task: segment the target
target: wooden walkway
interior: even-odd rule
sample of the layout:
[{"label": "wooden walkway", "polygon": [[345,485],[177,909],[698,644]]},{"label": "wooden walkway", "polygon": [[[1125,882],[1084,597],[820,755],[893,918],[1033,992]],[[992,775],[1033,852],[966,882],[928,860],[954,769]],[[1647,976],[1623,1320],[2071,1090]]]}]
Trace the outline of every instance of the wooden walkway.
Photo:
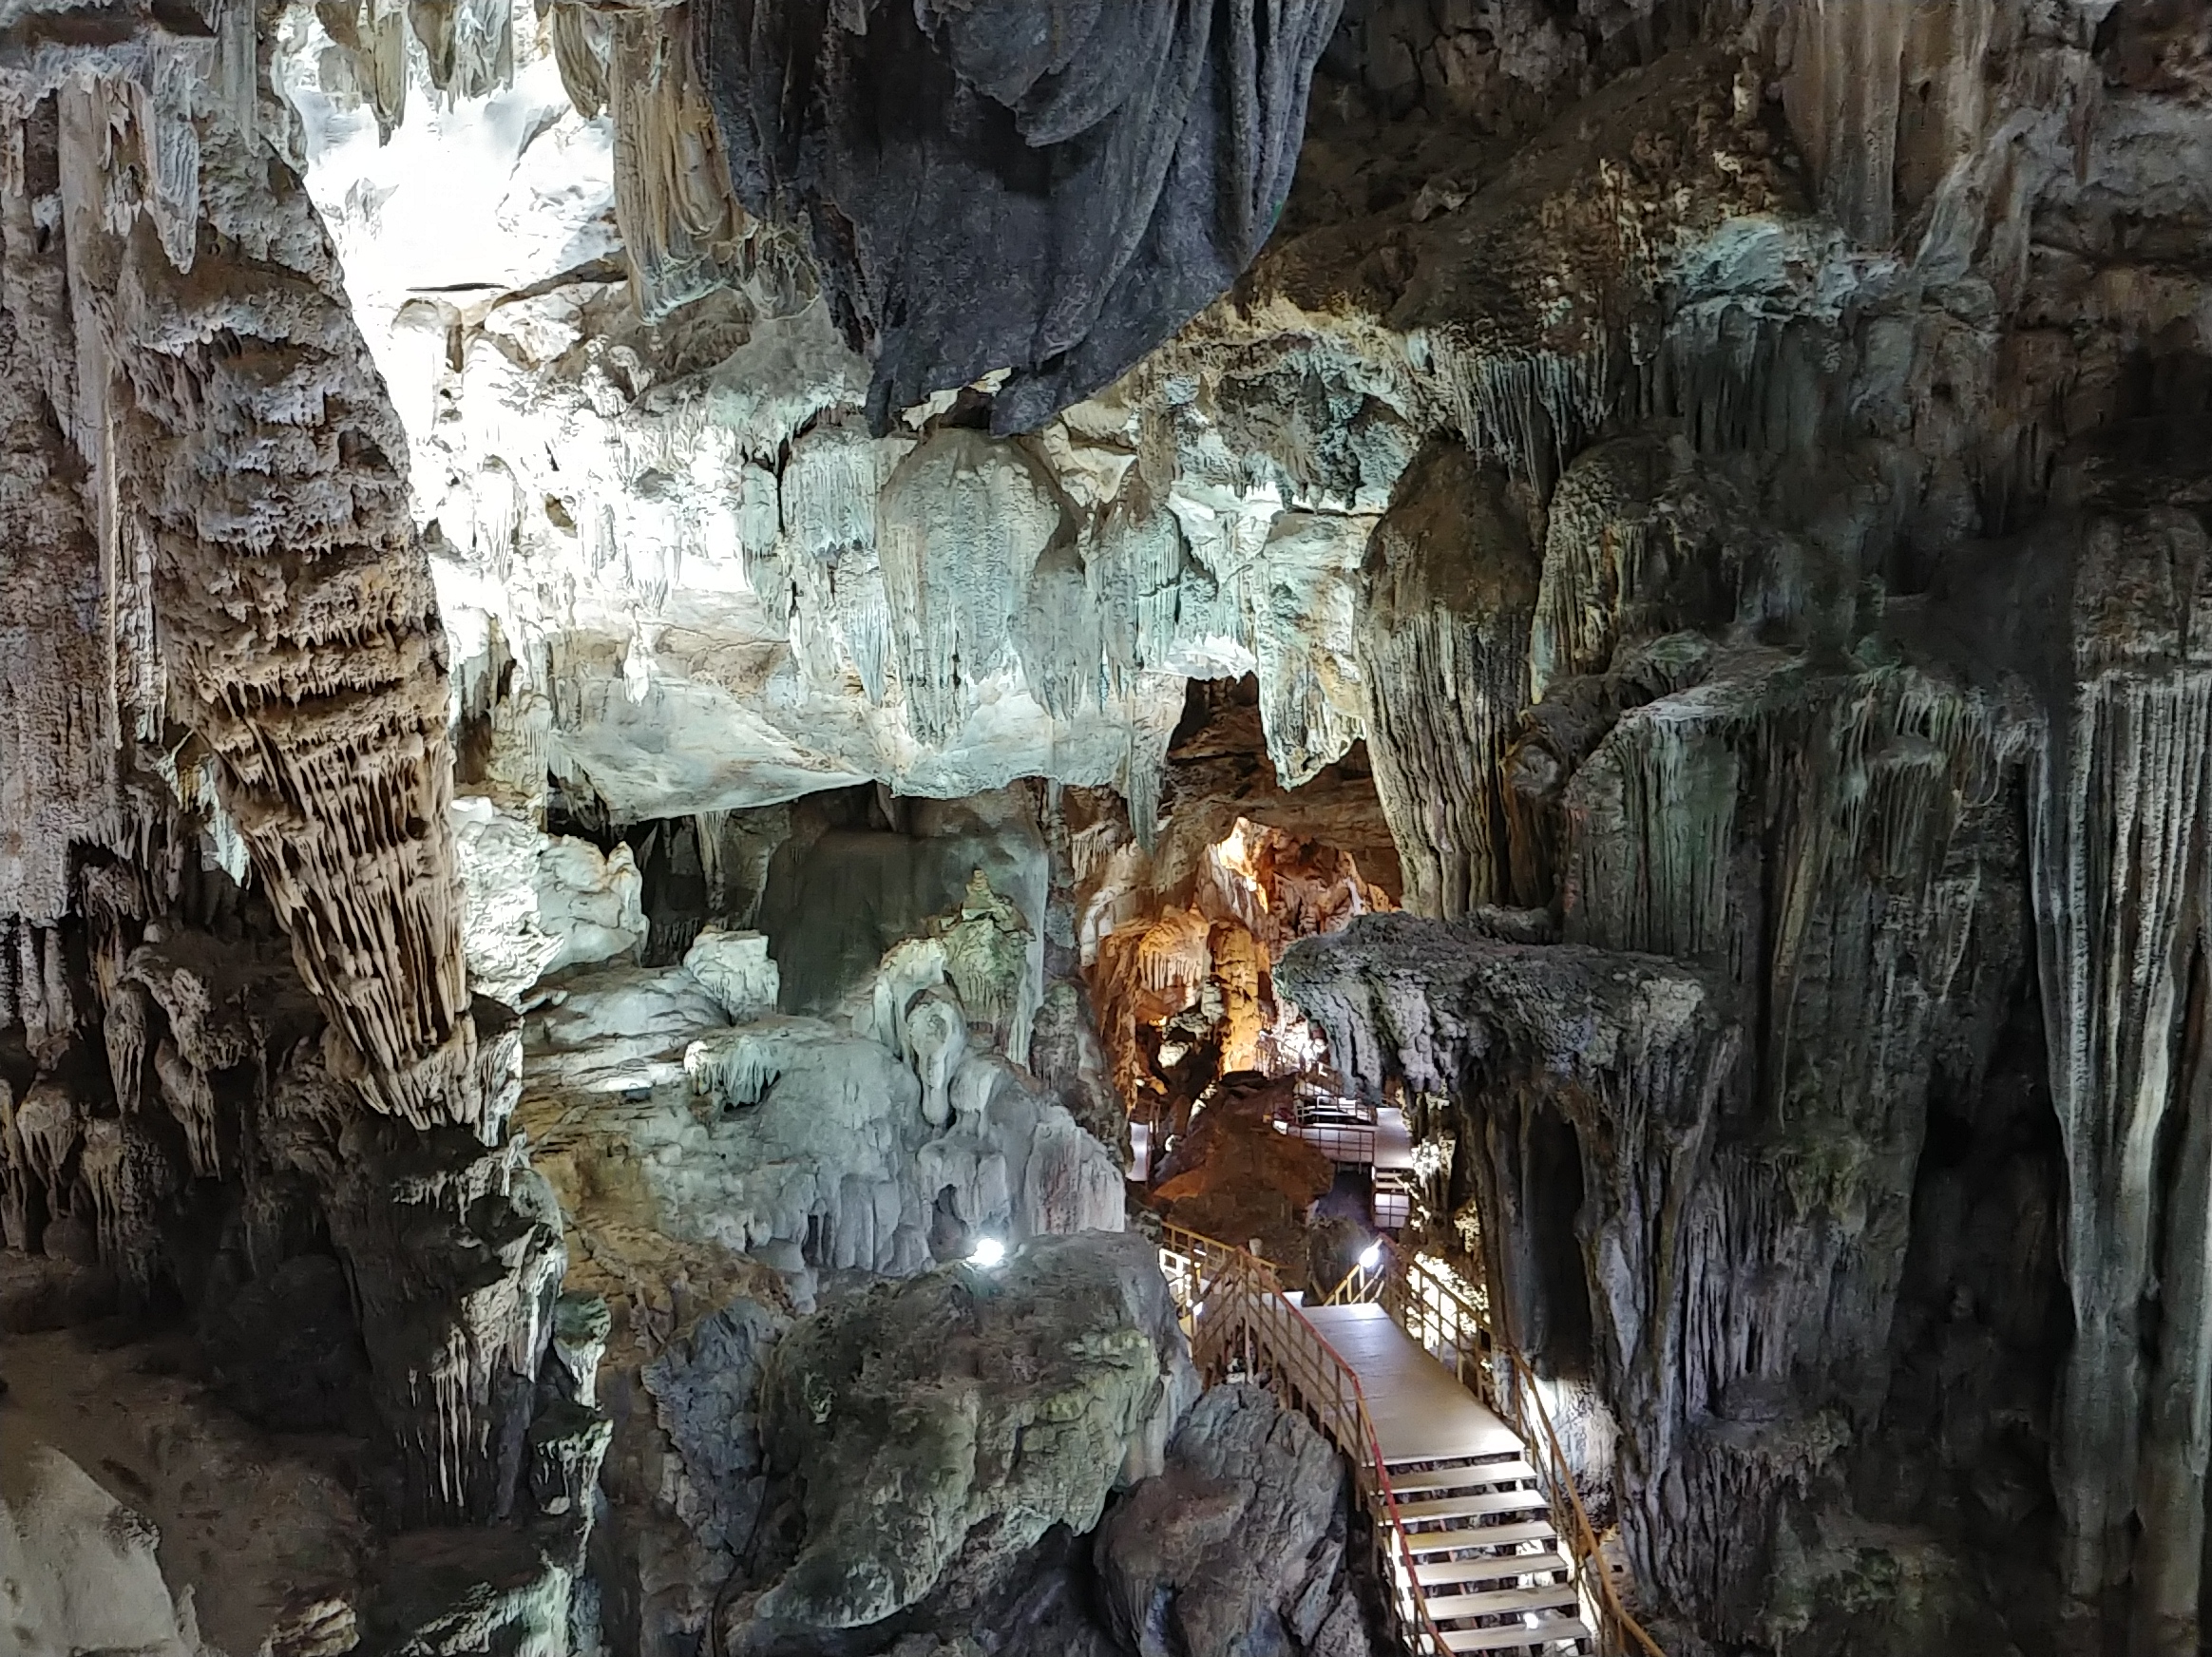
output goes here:
[{"label": "wooden walkway", "polygon": [[1571,1561],[1552,1521],[1550,1504],[1519,1436],[1404,1330],[1381,1304],[1368,1303],[1303,1307],[1304,1320],[1357,1378],[1393,1498],[1403,1549],[1384,1557],[1398,1591],[1421,1605],[1440,1653],[1541,1654],[1545,1657],[1588,1650],[1592,1635]]},{"label": "wooden walkway", "polygon": [[[1526,1364],[1493,1338],[1480,1306],[1445,1268],[1390,1248],[1347,1278],[1327,1305],[1306,1306],[1301,1294],[1286,1293],[1272,1266],[1245,1250],[1170,1226],[1162,1236],[1162,1265],[1192,1342],[1192,1356],[1209,1381],[1240,1380],[1263,1383],[1312,1419],[1347,1457],[1370,1527],[1397,1645],[1412,1657],[1584,1657],[1596,1650],[1663,1657],[1649,1636],[1622,1610],[1602,1575],[1595,1541]],[[1500,1400],[1527,1400],[1535,1409],[1517,1428],[1497,1411],[1521,1405]],[[1493,1385],[1502,1369],[1511,1388]]]},{"label": "wooden walkway", "polygon": [[1358,1377],[1388,1465],[1522,1454],[1522,1442],[1499,1417],[1470,1394],[1437,1360],[1416,1343],[1379,1304],[1305,1306],[1305,1316]]}]

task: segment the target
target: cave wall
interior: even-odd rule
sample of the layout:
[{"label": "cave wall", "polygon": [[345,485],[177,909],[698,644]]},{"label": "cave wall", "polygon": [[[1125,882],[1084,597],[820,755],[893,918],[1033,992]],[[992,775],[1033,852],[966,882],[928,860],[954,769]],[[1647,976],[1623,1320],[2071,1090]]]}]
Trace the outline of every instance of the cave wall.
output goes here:
[{"label": "cave wall", "polygon": [[[507,1131],[518,1053],[512,1017],[469,998],[448,806],[452,773],[443,639],[408,496],[404,439],[352,315],[330,243],[296,173],[263,144],[264,94],[250,14],[225,29],[150,29],[89,47],[65,30],[11,60],[5,269],[19,486],[10,503],[9,588],[44,635],[11,664],[5,771],[23,793],[35,855],[11,862],[10,1013],[23,1043],[5,1090],[10,1247],[112,1273],[126,1311],[197,1314],[232,1398],[272,1424],[375,1427],[369,1506],[394,1532],[439,1527],[448,1591],[469,1592],[469,1558],[489,1550],[529,1584],[536,1614],[559,1628],[589,1514],[561,1476],[591,1481],[593,1413],[549,1426],[536,1390],[563,1267],[557,1215]],[[373,1592],[362,1614],[406,1628],[440,1611],[435,1581]],[[244,1345],[224,1332],[257,1301],[305,1324]],[[282,1373],[319,1324],[335,1374]],[[54,652],[77,654],[78,682],[14,676]],[[500,1537],[482,1526],[529,1517],[530,1530]]]},{"label": "cave wall", "polygon": [[[2148,155],[2195,129],[2193,10],[2122,8],[1782,9],[1752,18],[1734,108],[1763,91],[1783,188],[1844,231],[1845,303],[1671,298],[1600,444],[1544,446],[1585,417],[1559,394],[1517,459],[1538,489],[1539,579],[1516,602],[1470,607],[1427,595],[1419,620],[1460,632],[1400,668],[1408,718],[1468,717],[1493,693],[1469,607],[1492,629],[1534,611],[1505,659],[1527,691],[1468,767],[1505,800],[1482,873],[1559,940],[1532,952],[1514,914],[1408,886],[1452,929],[1416,937],[1371,922],[1286,965],[1352,1076],[1425,1092],[1424,1131],[1450,1158],[1430,1198],[1439,1241],[1476,1235],[1503,1313],[1567,1388],[1594,1392],[1622,1431],[1618,1464],[1589,1469],[1621,1506],[1646,1604],[1688,1648],[2184,1650],[2201,1639],[2204,1492],[2197,1454],[2200,1066],[2192,996],[2204,933],[2195,624],[2204,595],[2196,467],[2161,434],[2199,429],[2190,332],[2146,294],[2144,257],[2185,289],[2202,259],[2198,205]],[[1370,552],[1369,625],[1394,646],[1409,641],[1402,550],[1438,520],[1463,522],[1461,581],[1522,583],[1522,552],[1420,466],[1405,473]],[[1463,791],[1438,784],[1383,797],[1412,871],[1464,857]],[[1416,268],[1394,314],[1432,314],[1441,291]],[[1681,981],[1623,1008],[1618,986],[1666,970]],[[1580,1270],[1559,1270],[1562,1205]]]}]

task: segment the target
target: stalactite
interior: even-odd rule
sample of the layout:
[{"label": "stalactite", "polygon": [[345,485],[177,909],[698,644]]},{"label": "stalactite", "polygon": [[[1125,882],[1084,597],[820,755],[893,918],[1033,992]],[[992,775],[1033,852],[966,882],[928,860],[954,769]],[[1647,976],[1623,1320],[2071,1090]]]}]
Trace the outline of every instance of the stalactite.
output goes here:
[{"label": "stalactite", "polygon": [[1061,532],[1061,506],[1047,479],[1024,452],[971,430],[953,429],[938,432],[901,462],[885,486],[878,508],[880,549],[892,652],[911,730],[920,742],[941,746],[959,734],[972,709],[977,687],[1012,665],[1023,600],[1039,559]]},{"label": "stalactite", "polygon": [[695,1093],[735,1107],[755,1105],[783,1072],[787,1045],[773,1034],[741,1031],[691,1043],[684,1056],[684,1067]]},{"label": "stalactite", "polygon": [[1600,325],[1592,325],[1593,342],[1579,353],[1547,350],[1525,355],[1478,343],[1446,331],[1423,342],[1421,352],[1434,375],[1433,386],[1471,449],[1533,475],[1548,476],[1573,451],[1580,435],[1601,428],[1610,409],[1611,392],[1609,344]]},{"label": "stalactite", "polygon": [[809,673],[819,681],[835,682],[849,666],[872,703],[882,703],[888,686],[892,657],[892,625],[878,548],[877,502],[887,481],[907,446],[896,440],[873,440],[856,426],[827,421],[794,442],[780,477],[782,533],[780,555],[794,596],[791,614],[794,645]]},{"label": "stalactite", "polygon": [[[874,430],[889,430],[899,412],[997,369],[1007,373],[991,411],[999,434],[1028,430],[1120,376],[1153,346],[1227,289],[1270,231],[1287,194],[1310,75],[1338,16],[1339,0],[1246,0],[1208,11],[1056,4],[1038,9],[1034,28],[960,4],[883,9],[734,0],[700,8],[708,86],[745,205],[758,216],[807,229],[832,314],[850,344],[875,359],[867,409]],[[977,149],[980,132],[1005,133]]]},{"label": "stalactite", "polygon": [[1410,467],[1371,544],[1359,638],[1362,667],[1368,688],[1368,736],[1379,793],[1402,852],[1407,907],[1438,918],[1457,918],[1482,905],[1506,901],[1511,892],[1501,766],[1528,696],[1529,626],[1536,596],[1536,560],[1498,473],[1483,469],[1462,447],[1440,444]]},{"label": "stalactite", "polygon": [[162,1095],[171,1114],[183,1129],[192,1175],[197,1178],[219,1179],[225,1171],[218,1133],[217,1100],[208,1076],[185,1060],[166,1039],[155,1051],[154,1070],[160,1080]]},{"label": "stalactite", "polygon": [[13,1134],[26,1174],[42,1189],[47,1213],[53,1214],[67,1207],[66,1196],[77,1171],[77,1159],[89,1127],[83,1109],[65,1088],[51,1081],[35,1082],[13,1107]]},{"label": "stalactite", "polygon": [[314,1172],[326,1187],[331,1234],[350,1262],[379,1408],[399,1453],[405,1519],[410,1525],[486,1522],[508,1515],[525,1477],[524,1436],[535,1408],[535,1378],[552,1335],[554,1305],[566,1263],[553,1192],[522,1158],[520,1142],[490,1153],[461,1129],[413,1132],[389,1120],[363,1118],[349,1126]]},{"label": "stalactite", "polygon": [[598,117],[608,103],[612,26],[607,14],[585,5],[555,4],[549,7],[549,29],[557,67],[563,87],[578,114],[587,120]]},{"label": "stalactite", "polygon": [[[331,1010],[370,1095],[418,1122],[476,1118],[484,1107],[467,1093],[475,1058],[460,948],[458,887],[445,811],[451,786],[444,679],[427,571],[409,516],[404,477],[392,460],[405,447],[387,404],[296,391],[293,377],[264,375],[232,340],[288,356],[299,383],[337,387],[374,376],[350,318],[327,241],[296,183],[259,195],[238,173],[260,167],[232,134],[202,151],[201,164],[220,184],[209,197],[219,236],[187,282],[156,243],[114,241],[102,199],[64,198],[71,262],[88,274],[108,260],[124,294],[105,342],[131,389],[115,420],[115,461],[149,483],[131,503],[153,547],[172,671],[223,760],[224,800],[291,934],[303,978]],[[271,592],[270,637],[246,632],[205,584],[207,561],[288,561],[300,574]],[[93,162],[83,93],[64,93],[63,176],[84,176]],[[267,457],[261,468],[232,464],[244,451]]]},{"label": "stalactite", "polygon": [[[71,462],[52,427],[56,409],[67,424],[76,414],[75,381],[84,363],[68,347],[71,297],[64,256],[40,227],[26,195],[0,195],[0,443],[8,533],[0,539],[0,587],[10,600],[0,617],[0,916],[23,917],[24,924],[0,933],[0,1022],[32,1022],[29,990],[43,981],[41,972],[20,953],[36,925],[50,924],[69,909],[72,847],[127,850],[131,839],[118,764],[119,712],[105,693],[113,658],[104,622],[116,600],[112,565],[84,496],[66,478]],[[50,108],[30,119],[4,124],[41,164],[53,161],[56,135]]]},{"label": "stalactite", "polygon": [[606,75],[606,102],[616,133],[616,209],[633,272],[637,306],[643,316],[656,319],[737,276],[737,250],[746,231],[744,216],[730,191],[728,163],[695,68],[689,9],[677,7],[614,15]]},{"label": "stalactite", "polygon": [[1089,523],[1084,570],[1101,619],[1100,657],[1109,695],[1120,697],[1135,693],[1138,675],[1167,665],[1178,639],[1179,607],[1192,566],[1181,528],[1172,511],[1154,509],[1135,467],[1120,497]]},{"label": "stalactite", "polygon": [[200,94],[202,67],[180,50],[155,49],[148,75],[134,87],[133,119],[149,185],[143,202],[170,262],[181,272],[190,272],[194,262],[200,227],[200,154],[198,133],[192,120],[194,99]]},{"label": "stalactite", "polygon": [[[1020,649],[1025,681],[1047,712],[1058,720],[1071,720],[1100,706],[1107,688],[1103,665],[1107,629],[1080,555],[1073,543],[1057,543],[1040,555],[1031,576],[1027,602],[1020,629]],[[1125,629],[1114,627],[1116,637],[1127,637]]]},{"label": "stalactite", "polygon": [[1135,948],[1135,981],[1154,993],[1192,993],[1211,976],[1211,930],[1205,918],[1194,911],[1170,906],[1143,933]]},{"label": "stalactite", "polygon": [[1905,0],[1864,0],[1852,4],[1816,0],[1794,12],[1797,29],[1791,73],[1784,85],[1792,126],[1821,183],[1824,206],[1860,240],[1880,246],[1890,240],[1893,230],[1896,150],[1904,84],[1904,53],[1915,9]]},{"label": "stalactite", "polygon": [[432,86],[458,99],[482,98],[512,85],[515,65],[511,0],[408,0],[407,12],[411,29],[422,48]]},{"label": "stalactite", "polygon": [[1587,449],[1568,467],[1546,509],[1543,564],[1531,637],[1530,674],[1532,696],[1540,701],[1554,682],[1569,676],[1602,673],[1611,667],[1616,644],[1640,634],[1654,635],[1724,619],[1717,605],[1710,610],[1672,589],[1710,576],[1700,567],[1692,578],[1669,555],[1682,507],[1660,500],[1669,458],[1657,444],[1625,439]]},{"label": "stalactite", "polygon": [[1261,695],[1262,723],[1272,763],[1284,788],[1299,788],[1344,755],[1362,733],[1362,714],[1368,704],[1353,641],[1360,567],[1372,520],[1365,516],[1284,512],[1272,520],[1258,565],[1268,572],[1268,585],[1255,605],[1254,656]]},{"label": "stalactite", "polygon": [[78,1172],[91,1198],[101,1260],[116,1272],[127,1295],[142,1305],[150,1301],[164,1272],[164,1251],[159,1229],[162,1208],[181,1184],[181,1171],[173,1165],[161,1141],[136,1118],[88,1120],[85,1125]]},{"label": "stalactite", "polygon": [[351,66],[355,89],[374,113],[381,139],[388,141],[405,119],[408,86],[408,20],[404,0],[317,0],[316,17]]},{"label": "stalactite", "polygon": [[[2060,1566],[2068,1593],[2089,1604],[2133,1565],[2153,1588],[2143,1615],[2193,1625],[2202,1553],[2191,1540],[2205,1499],[2201,1459],[2187,1472],[2183,1448],[2202,1436],[2191,1427],[2173,1444],[2146,1435],[2144,1308],[2157,1280],[2184,1288],[2205,1270],[2202,1237],[2177,1230],[2172,1254],[2160,1261],[2161,1144],[2178,1112],[2182,1145],[2192,1143],[2206,1098],[2203,1044],[2182,1039],[2189,1017],[2187,965],[2211,932],[2212,834],[2212,560],[2202,529],[2185,513],[2157,512],[2091,526],[2078,554],[2071,647],[2075,690],[2052,714],[2034,762],[2033,883],[2052,1085],[2069,1166],[2065,1261],[2077,1330],[2063,1380],[2054,1463],[2067,1536]],[[2212,1381],[2170,1310],[2157,1364],[2160,1407],[2202,1393]],[[2142,1512],[2151,1494],[2171,1506]]]}]

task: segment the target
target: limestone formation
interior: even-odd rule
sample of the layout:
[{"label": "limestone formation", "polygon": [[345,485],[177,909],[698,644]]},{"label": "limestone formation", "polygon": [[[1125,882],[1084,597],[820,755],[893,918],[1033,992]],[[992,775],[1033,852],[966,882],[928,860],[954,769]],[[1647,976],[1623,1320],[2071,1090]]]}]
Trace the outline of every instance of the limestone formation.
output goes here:
[{"label": "limestone formation", "polygon": [[1258,1387],[1232,1385],[1211,1389],[1184,1420],[1168,1451],[1167,1467],[1116,1503],[1098,1533],[1096,1549],[1109,1614],[1126,1648],[1149,1657],[1167,1652],[1284,1649],[1352,1657],[1370,1649],[1355,1585],[1346,1571],[1343,1469],[1331,1446],[1300,1417]]},{"label": "limestone formation", "polygon": [[69,1657],[88,1649],[127,1649],[157,1657],[202,1657],[203,1650],[189,1591],[174,1603],[155,1555],[159,1533],[147,1521],[127,1510],[67,1457],[43,1445],[9,1470],[12,1488],[0,1495],[0,1582],[9,1590],[10,1640],[24,1657]]},{"label": "limestone formation", "polygon": [[1111,9],[1095,4],[845,6],[737,0],[705,9],[709,86],[740,196],[762,218],[814,226],[812,251],[841,330],[876,358],[868,411],[880,432],[900,409],[994,371],[1007,373],[992,417],[998,432],[1024,430],[1111,382],[1235,278],[1270,230],[1289,187],[1310,72],[1337,19],[1337,0]]},{"label": "limestone formation", "polygon": [[794,1483],[802,1528],[794,1555],[756,1590],[733,1599],[723,1637],[732,1649],[751,1649],[784,1628],[863,1628],[944,1590],[958,1604],[987,1601],[1054,1524],[1086,1532],[1096,1525],[1115,1486],[1155,1472],[1194,1383],[1183,1343],[1148,1247],[1140,1237],[1090,1235],[1033,1242],[995,1269],[956,1264],[902,1285],[880,1287],[800,1324],[778,1344],[763,1386],[773,1475]]},{"label": "limestone formation", "polygon": [[1621,1588],[1671,1656],[2179,1657],[2205,1645],[2212,1395],[2212,554],[2209,19],[2200,0],[776,0],[39,3],[0,14],[0,1646],[203,1657],[673,1657],[1359,1652],[1364,1550],[1319,1438],[1245,1390],[1190,1404],[1145,1210],[1339,1265],[1382,1216],[1380,1173],[1307,1145],[1308,1115],[1405,1113],[1407,1244],[1449,1261],[1539,1374]]}]

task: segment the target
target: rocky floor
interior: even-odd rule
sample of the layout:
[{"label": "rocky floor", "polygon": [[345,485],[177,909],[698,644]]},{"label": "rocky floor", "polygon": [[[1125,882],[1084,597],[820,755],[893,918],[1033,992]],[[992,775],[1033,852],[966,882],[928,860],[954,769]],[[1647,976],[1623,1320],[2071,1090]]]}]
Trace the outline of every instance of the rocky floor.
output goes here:
[{"label": "rocky floor", "polygon": [[[188,1342],[136,1340],[105,1346],[92,1330],[55,1330],[0,1337],[0,1500],[10,1497],[8,1483],[29,1480],[43,1450],[59,1453],[157,1536],[158,1576],[181,1599],[188,1593],[199,1634],[223,1657],[254,1657],[271,1633],[295,1628],[319,1601],[353,1602],[370,1534],[351,1494],[364,1446],[357,1440],[267,1436],[253,1430],[181,1371],[191,1357]],[[48,1628],[51,1646],[27,1641],[20,1657],[67,1657],[90,1642],[68,1643],[66,1628]],[[109,1591],[96,1580],[77,1586],[79,1594]],[[35,1532],[26,1539],[34,1557],[43,1540]]]}]

